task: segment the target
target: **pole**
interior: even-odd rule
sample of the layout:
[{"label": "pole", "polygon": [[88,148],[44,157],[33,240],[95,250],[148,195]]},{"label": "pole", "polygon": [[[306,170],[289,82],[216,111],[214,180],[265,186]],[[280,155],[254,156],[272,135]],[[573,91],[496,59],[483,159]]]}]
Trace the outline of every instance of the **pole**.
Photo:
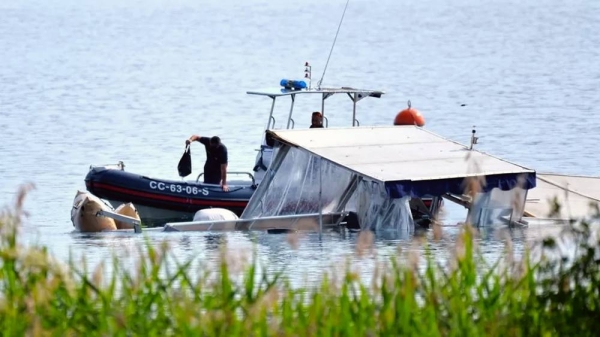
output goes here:
[{"label": "pole", "polygon": [[[272,103],[270,111],[269,118],[267,126],[267,130],[268,130],[275,127],[275,121],[273,115],[276,98],[275,96],[272,96]],[[271,125],[271,120],[273,120],[273,125]]]},{"label": "pole", "polygon": [[355,126],[356,124],[356,107],[357,97],[357,93],[354,93],[352,98],[353,102],[353,117],[352,126]]},{"label": "pole", "polygon": [[291,128],[290,127],[290,123],[292,122],[292,115],[294,107],[295,99],[295,94],[291,94],[291,100],[292,100],[290,109],[288,119],[287,125],[287,129]]},{"label": "pole", "polygon": [[322,218],[322,159],[323,158],[319,157],[319,199],[318,203],[319,211],[319,239],[322,239],[322,225],[323,227]]}]

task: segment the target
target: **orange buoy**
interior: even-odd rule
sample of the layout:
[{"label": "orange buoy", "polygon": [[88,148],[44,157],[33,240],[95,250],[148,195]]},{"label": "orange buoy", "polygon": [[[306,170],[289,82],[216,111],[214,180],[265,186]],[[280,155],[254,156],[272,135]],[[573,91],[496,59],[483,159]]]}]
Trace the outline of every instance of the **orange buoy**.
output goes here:
[{"label": "orange buoy", "polygon": [[425,120],[418,110],[412,108],[409,100],[408,103],[408,108],[401,111],[397,114],[394,120],[394,125],[415,125],[421,127],[425,125]]}]

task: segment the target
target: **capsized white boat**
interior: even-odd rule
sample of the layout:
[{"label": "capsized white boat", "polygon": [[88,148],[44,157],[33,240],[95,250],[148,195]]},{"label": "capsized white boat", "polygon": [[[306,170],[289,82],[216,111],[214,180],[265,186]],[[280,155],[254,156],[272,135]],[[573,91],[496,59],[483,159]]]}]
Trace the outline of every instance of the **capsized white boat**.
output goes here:
[{"label": "capsized white boat", "polygon": [[[516,193],[535,188],[535,171],[489,155],[467,146],[450,140],[414,125],[386,126],[285,130],[269,130],[277,150],[267,174],[251,198],[244,212],[232,228],[241,231],[255,230],[280,233],[288,231],[319,231],[339,227],[346,220],[346,227],[351,229],[395,233],[407,238],[417,225],[429,227],[419,220],[435,219],[437,214],[418,199],[431,197],[435,206],[441,197],[476,192],[479,197],[467,216],[477,226],[507,222],[501,218],[508,216],[509,223],[519,222],[522,217],[522,206],[525,202],[526,193]],[[164,231],[203,231],[232,230],[231,220],[208,220],[164,224]],[[465,186],[465,180],[476,178],[486,183],[476,190]],[[468,157],[474,162],[481,165],[474,165],[464,158]]]}]

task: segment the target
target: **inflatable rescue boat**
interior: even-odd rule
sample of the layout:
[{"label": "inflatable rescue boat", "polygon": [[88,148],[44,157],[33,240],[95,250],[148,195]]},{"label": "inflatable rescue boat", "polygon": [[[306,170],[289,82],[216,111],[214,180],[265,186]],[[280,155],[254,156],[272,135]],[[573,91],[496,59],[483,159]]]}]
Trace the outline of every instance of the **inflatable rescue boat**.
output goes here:
[{"label": "inflatable rescue boat", "polygon": [[[135,204],[144,225],[160,225],[172,221],[191,221],[197,211],[208,208],[221,208],[229,210],[240,216],[256,188],[253,176],[247,173],[252,180],[228,180],[229,191],[223,191],[221,186],[199,182],[201,175],[194,181],[158,179],[130,172],[124,171],[124,166],[121,162],[118,166],[91,166],[85,178],[86,190],[98,197],[105,200],[115,207],[124,203],[131,203]],[[229,172],[234,174],[238,172]]]}]

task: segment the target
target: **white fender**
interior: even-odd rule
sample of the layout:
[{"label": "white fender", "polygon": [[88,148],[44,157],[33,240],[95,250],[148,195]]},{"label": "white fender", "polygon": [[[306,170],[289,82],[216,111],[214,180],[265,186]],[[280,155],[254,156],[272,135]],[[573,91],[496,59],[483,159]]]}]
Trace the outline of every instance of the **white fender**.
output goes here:
[{"label": "white fender", "polygon": [[203,209],[196,212],[194,216],[193,221],[212,221],[233,220],[238,220],[239,218],[235,213],[229,210],[221,208],[206,208],[208,209]]}]

